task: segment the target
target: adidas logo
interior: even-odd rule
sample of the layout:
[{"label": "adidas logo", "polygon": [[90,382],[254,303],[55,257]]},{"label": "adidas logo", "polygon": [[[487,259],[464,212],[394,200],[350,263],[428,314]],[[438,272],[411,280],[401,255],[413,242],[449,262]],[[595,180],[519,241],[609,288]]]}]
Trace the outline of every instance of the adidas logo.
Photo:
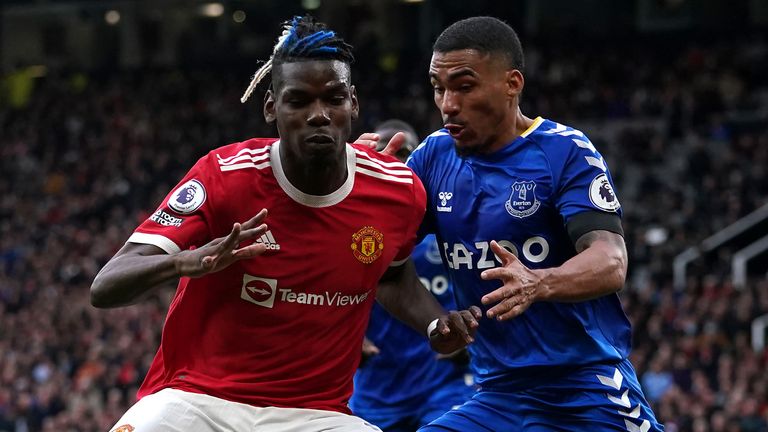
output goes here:
[{"label": "adidas logo", "polygon": [[255,243],[261,243],[265,245],[268,250],[280,250],[280,245],[276,241],[272,234],[271,230],[269,230],[261,236]]}]

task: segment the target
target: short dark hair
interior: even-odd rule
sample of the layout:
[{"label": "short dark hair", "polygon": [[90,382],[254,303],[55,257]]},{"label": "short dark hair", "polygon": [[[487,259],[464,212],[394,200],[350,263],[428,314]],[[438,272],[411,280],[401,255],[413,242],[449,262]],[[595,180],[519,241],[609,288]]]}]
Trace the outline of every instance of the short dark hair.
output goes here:
[{"label": "short dark hair", "polygon": [[513,28],[503,21],[493,17],[479,16],[458,21],[451,25],[442,32],[433,45],[433,51],[443,53],[456,50],[473,49],[484,54],[501,54],[505,56],[509,67],[523,71],[524,65],[524,57],[522,47],[519,39]]},{"label": "short dark hair", "polygon": [[333,31],[327,29],[326,25],[315,20],[313,16],[295,16],[290,20],[284,22],[282,35],[278,39],[271,57],[256,72],[252,78],[250,84],[241,98],[241,102],[245,103],[261,80],[273,70],[273,66],[291,62],[313,60],[338,60],[350,66],[354,61],[354,57],[352,53],[352,46],[348,44]]}]

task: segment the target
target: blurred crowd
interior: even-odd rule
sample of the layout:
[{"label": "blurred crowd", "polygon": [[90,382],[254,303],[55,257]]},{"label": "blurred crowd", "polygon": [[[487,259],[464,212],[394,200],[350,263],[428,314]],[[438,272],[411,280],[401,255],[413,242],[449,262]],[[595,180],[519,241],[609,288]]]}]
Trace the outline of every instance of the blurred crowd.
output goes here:
[{"label": "blurred crowd", "polygon": [[[89,286],[99,268],[121,247],[132,230],[145,219],[194,161],[212,148],[254,136],[275,136],[274,128],[264,124],[258,96],[245,106],[238,99],[249,77],[223,72],[140,71],[98,76],[56,72],[37,80],[27,102],[15,107],[0,106],[0,431],[106,431],[134,401],[136,391],[159,344],[160,331],[172,292],[170,288],[142,304],[114,310],[97,310],[89,305]],[[768,432],[768,351],[755,352],[750,345],[750,322],[768,312],[768,281],[765,275],[753,277],[743,291],[733,288],[726,262],[720,262],[689,278],[683,290],[672,286],[671,261],[676,254],[768,202],[768,51],[765,44],[752,43],[671,47],[663,54],[640,46],[630,54],[609,48],[589,52],[531,46],[527,52],[526,87],[522,109],[528,115],[540,115],[586,131],[612,168],[622,203],[631,270],[627,287],[620,294],[634,329],[633,360],[645,392],[668,431]],[[376,122],[392,116],[408,119],[424,136],[441,124],[432,102],[424,64],[401,65],[410,72],[391,78],[376,70],[354,71],[362,114],[355,133],[370,130]]]}]

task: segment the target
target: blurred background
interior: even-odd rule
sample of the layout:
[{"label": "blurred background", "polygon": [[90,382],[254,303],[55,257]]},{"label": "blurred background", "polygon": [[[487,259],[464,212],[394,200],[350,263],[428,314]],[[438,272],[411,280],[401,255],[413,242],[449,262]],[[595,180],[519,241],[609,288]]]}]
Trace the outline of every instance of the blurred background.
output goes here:
[{"label": "blurred background", "polygon": [[761,0],[507,0],[377,0],[87,1],[0,1],[0,431],[105,431],[134,403],[135,393],[157,348],[170,291],[138,306],[100,311],[89,306],[89,285],[96,273],[193,163],[210,149],[254,136],[275,136],[275,130],[263,122],[261,102],[265,86],[244,106],[238,100],[260,62],[267,59],[285,18],[309,12],[330,25],[355,47],[354,79],[362,108],[355,134],[371,130],[377,122],[392,117],[406,119],[423,137],[441,125],[426,74],[433,40],[447,25],[466,16],[491,15],[504,19],[520,33],[526,55],[526,86],[521,109],[529,116],[543,116],[585,131],[609,162],[625,212],[624,224],[631,262],[629,281],[620,295],[634,327],[633,361],[647,396],[668,431],[768,431],[768,277],[768,2]]}]

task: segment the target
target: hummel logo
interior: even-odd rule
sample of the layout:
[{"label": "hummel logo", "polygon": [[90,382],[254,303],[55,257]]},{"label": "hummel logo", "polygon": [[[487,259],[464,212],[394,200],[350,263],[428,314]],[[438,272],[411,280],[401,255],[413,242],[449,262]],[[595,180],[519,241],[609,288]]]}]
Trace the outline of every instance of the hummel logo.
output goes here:
[{"label": "hummel logo", "polygon": [[261,243],[265,245],[268,250],[280,250],[280,245],[276,241],[271,232],[271,230],[269,230],[259,238],[255,243]]},{"label": "hummel logo", "polygon": [[448,206],[448,202],[453,196],[453,192],[439,192],[438,197],[440,200],[440,205],[436,207],[438,212],[452,212],[452,206]]}]

